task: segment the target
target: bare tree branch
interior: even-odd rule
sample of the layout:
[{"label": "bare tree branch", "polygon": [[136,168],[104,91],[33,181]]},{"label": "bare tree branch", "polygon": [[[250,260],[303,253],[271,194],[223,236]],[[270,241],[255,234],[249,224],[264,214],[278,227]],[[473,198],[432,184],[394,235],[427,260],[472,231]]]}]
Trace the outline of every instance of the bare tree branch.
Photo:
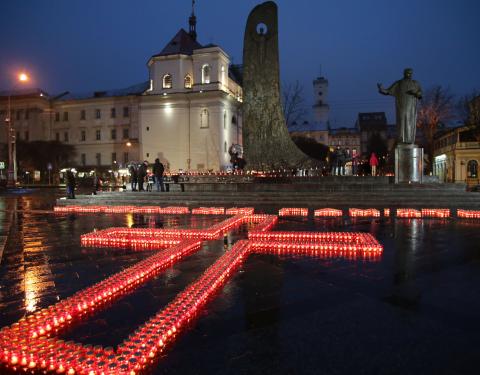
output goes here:
[{"label": "bare tree branch", "polygon": [[305,102],[303,92],[303,87],[298,80],[293,84],[289,83],[283,85],[282,96],[282,102],[284,115],[288,129],[292,129],[292,125],[299,122],[302,118],[306,116],[307,110],[305,106]]},{"label": "bare tree branch", "polygon": [[[448,121],[454,118],[454,95],[451,93],[449,88],[444,88],[440,85],[436,85],[426,91],[422,101],[421,100],[417,118],[417,127],[420,128],[425,138],[425,146],[431,162],[433,155],[433,149],[434,137],[440,124],[444,124]],[[429,169],[431,170],[432,164],[430,161]]]}]

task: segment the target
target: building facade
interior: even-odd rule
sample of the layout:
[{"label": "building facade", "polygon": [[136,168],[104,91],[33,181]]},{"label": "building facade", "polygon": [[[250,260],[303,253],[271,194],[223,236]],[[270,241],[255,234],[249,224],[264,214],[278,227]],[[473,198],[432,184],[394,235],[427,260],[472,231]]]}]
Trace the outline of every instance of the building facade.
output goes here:
[{"label": "building facade", "polygon": [[[150,58],[147,63],[149,79],[125,89],[93,92],[79,95],[67,92],[59,95],[51,96],[39,89],[20,92],[0,93],[0,120],[3,124],[7,115],[7,102],[10,97],[12,121],[17,140],[33,141],[38,140],[51,141],[55,140],[75,146],[74,166],[86,169],[115,169],[125,167],[128,163],[146,160],[152,163],[157,157],[172,171],[196,170],[200,171],[225,169],[230,163],[229,147],[232,143],[242,145],[242,88],[230,68],[230,58],[219,46],[213,45],[202,46],[196,39],[196,19],[193,13],[189,20],[190,32],[181,29],[161,51]],[[5,142],[7,132],[0,132],[0,139]]]},{"label": "building facade", "polygon": [[461,126],[456,128],[447,130],[436,136],[434,144],[434,158],[433,171],[434,175],[438,176],[439,180],[445,182],[451,182],[466,183],[470,185],[478,185],[480,182],[478,172],[480,161],[480,143],[476,138],[472,130],[466,126]]}]

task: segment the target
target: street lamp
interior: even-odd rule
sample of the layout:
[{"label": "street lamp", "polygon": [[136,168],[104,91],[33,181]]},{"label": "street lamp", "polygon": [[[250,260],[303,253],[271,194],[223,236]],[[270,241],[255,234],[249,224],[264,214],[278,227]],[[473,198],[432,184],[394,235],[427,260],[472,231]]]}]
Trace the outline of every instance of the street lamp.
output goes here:
[{"label": "street lamp", "polygon": [[[12,117],[11,108],[12,94],[13,93],[9,92],[8,99],[8,117],[4,120],[7,122],[6,126],[6,130],[7,134],[6,138],[8,145],[8,161],[7,184],[8,187],[15,187],[17,179],[17,171],[16,148],[16,142],[15,133],[14,129],[12,125]],[[18,74],[17,79],[18,82],[25,83],[29,81],[29,78],[27,74],[23,72]]]}]

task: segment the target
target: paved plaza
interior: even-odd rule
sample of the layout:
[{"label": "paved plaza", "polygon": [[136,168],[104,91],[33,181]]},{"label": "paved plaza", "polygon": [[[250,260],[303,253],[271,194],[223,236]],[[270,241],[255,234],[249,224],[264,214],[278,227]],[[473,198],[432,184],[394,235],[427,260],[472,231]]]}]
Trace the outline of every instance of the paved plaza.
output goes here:
[{"label": "paved plaza", "polygon": [[[300,253],[252,253],[206,301],[195,316],[181,329],[148,367],[148,373],[243,374],[410,374],[477,374],[479,345],[477,341],[480,285],[479,220],[451,218],[446,219],[366,218],[343,217],[330,218],[280,217],[270,232],[347,232],[370,233],[383,247],[383,252],[372,254],[339,251],[319,252],[314,256]],[[204,231],[225,222],[231,215],[170,215],[127,213],[53,213],[56,192],[24,192],[4,194],[1,198],[2,237],[4,245],[0,266],[0,319],[2,327],[10,326],[22,318],[77,295],[87,288],[166,250],[81,246],[81,235],[114,227],[121,228],[180,231],[194,228]],[[139,286],[125,292],[59,332],[57,338],[86,346],[117,349],[142,326],[203,277],[212,265],[235,251],[239,243],[246,240],[256,224],[244,223],[225,231],[225,235],[211,240],[203,240],[198,250],[155,274]]]}]

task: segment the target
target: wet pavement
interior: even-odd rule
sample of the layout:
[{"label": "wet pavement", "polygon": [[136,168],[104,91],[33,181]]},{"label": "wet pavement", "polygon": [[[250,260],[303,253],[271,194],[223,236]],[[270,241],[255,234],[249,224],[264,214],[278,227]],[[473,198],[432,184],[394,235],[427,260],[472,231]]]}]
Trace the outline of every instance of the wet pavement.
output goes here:
[{"label": "wet pavement", "polygon": [[[348,219],[344,218],[306,219],[281,219],[274,230],[359,231],[372,233],[384,247],[384,253],[376,260],[290,256],[252,255],[186,332],[163,354],[152,373],[161,374],[478,374],[480,364],[480,220],[432,219]],[[115,214],[109,215],[78,214],[72,215],[49,213],[58,194],[53,190],[47,192],[25,191],[0,195],[0,244],[5,243],[0,264],[0,327],[12,324],[25,315],[54,303],[151,255],[151,251],[133,251],[122,249],[83,248],[80,244],[80,234],[115,226],[182,228],[205,228],[226,218],[208,216]],[[247,228],[243,226],[221,240],[205,242],[200,250],[96,314],[85,319],[61,335],[63,339],[96,345],[115,346],[169,302],[239,239],[246,238]]]}]

